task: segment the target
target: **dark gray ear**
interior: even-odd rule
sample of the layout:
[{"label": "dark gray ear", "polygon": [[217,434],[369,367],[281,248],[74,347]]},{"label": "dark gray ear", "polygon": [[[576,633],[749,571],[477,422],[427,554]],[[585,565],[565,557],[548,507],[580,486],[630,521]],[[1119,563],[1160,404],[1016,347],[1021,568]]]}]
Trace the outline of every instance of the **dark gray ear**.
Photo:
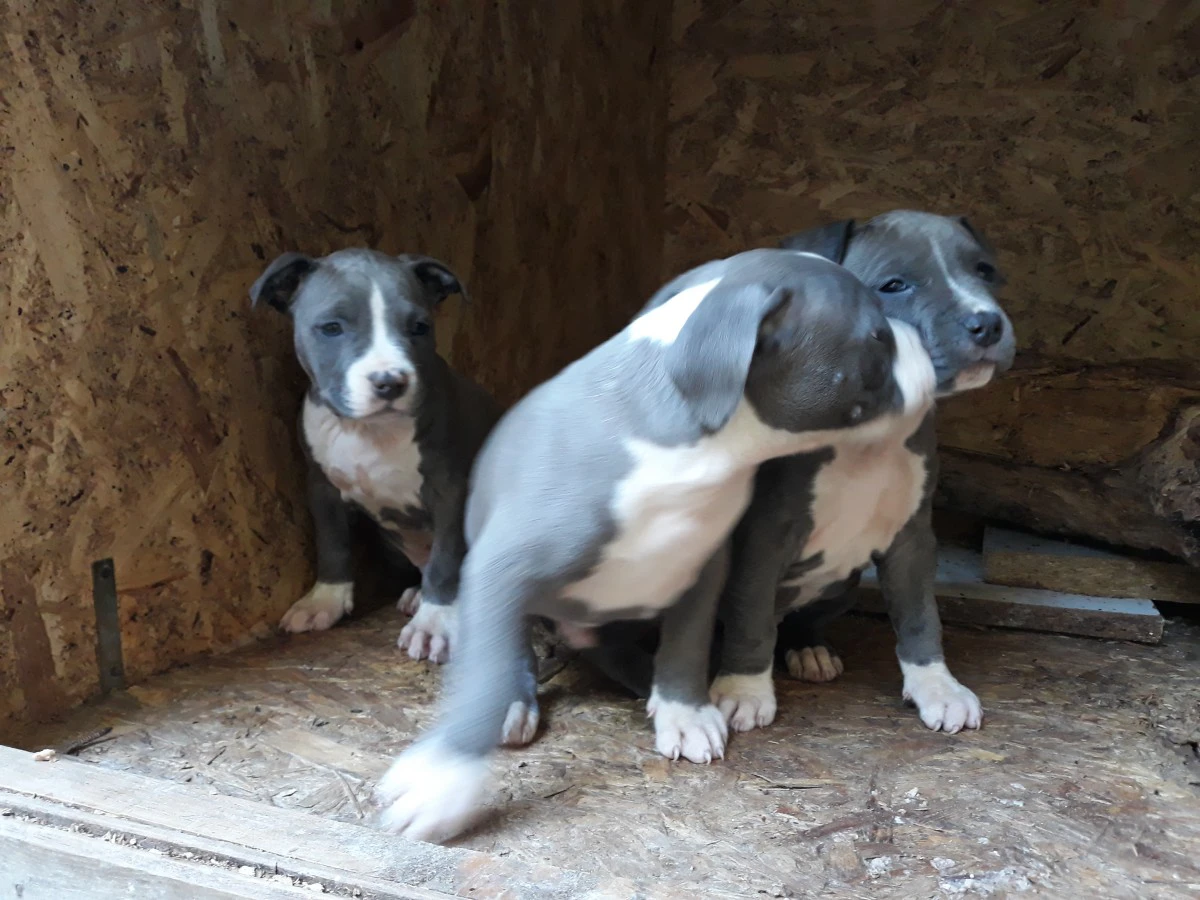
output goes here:
[{"label": "dark gray ear", "polygon": [[444,263],[431,257],[411,255],[400,257],[410,266],[413,273],[431,293],[435,299],[435,304],[443,301],[452,294],[462,294],[464,299],[468,299],[466,292],[457,275]]},{"label": "dark gray ear", "polygon": [[717,431],[727,423],[742,398],[761,326],[767,317],[790,301],[790,292],[781,288],[772,291],[762,284],[715,286],[691,315],[666,353],[667,370],[675,386],[706,434]]},{"label": "dark gray ear", "polygon": [[295,293],[304,278],[319,265],[317,261],[303,254],[291,252],[281,255],[271,263],[250,288],[250,296],[253,308],[261,301],[282,312],[288,313]]},{"label": "dark gray ear", "polygon": [[804,231],[782,239],[780,243],[780,248],[814,253],[839,264],[844,262],[847,250],[854,233],[855,220],[848,219]]},{"label": "dark gray ear", "polygon": [[994,256],[995,252],[994,248],[979,229],[972,225],[966,216],[959,216],[958,221],[984,251],[990,255]]}]

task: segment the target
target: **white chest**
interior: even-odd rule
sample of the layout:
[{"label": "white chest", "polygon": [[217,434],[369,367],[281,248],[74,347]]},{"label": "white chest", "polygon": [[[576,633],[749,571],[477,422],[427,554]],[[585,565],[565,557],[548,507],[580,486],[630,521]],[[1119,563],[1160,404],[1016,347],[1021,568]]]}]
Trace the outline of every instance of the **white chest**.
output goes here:
[{"label": "white chest", "polygon": [[346,420],[335,415],[325,407],[306,401],[303,412],[303,429],[314,459],[345,500],[356,503],[387,527],[390,523],[381,515],[384,509],[392,509],[402,512],[421,508],[420,452],[414,437],[414,420],[405,416],[382,417],[377,420]]},{"label": "white chest", "polygon": [[813,529],[796,562],[821,555],[820,565],[796,578],[783,580],[781,587],[802,588],[795,601],[798,606],[811,601],[828,585],[845,579],[854,571],[870,564],[872,554],[886,550],[917,509],[922,499],[926,476],[924,459],[905,447],[908,433],[876,443],[838,448],[836,457],[819,471],[814,484]]},{"label": "white chest", "polygon": [[615,538],[604,548],[599,565],[584,579],[566,588],[563,595],[585,602],[599,618],[612,611],[639,609],[649,612],[667,608],[695,582],[703,565],[732,529],[750,498],[753,468],[741,466],[721,448],[703,444],[688,448],[667,448],[632,440],[628,446],[636,465],[616,489],[611,507],[617,530]]}]

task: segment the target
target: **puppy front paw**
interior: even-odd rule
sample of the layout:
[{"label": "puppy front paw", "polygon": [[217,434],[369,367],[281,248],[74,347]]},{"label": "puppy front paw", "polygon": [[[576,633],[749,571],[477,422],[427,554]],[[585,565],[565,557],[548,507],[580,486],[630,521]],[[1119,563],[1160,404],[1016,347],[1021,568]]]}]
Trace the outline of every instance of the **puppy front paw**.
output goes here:
[{"label": "puppy front paw", "polygon": [[441,843],[453,838],[472,824],[482,810],[490,773],[486,758],[465,756],[448,749],[437,741],[417,744],[398,757],[378,785],[375,796],[382,807],[381,824],[387,830],[413,840]]},{"label": "puppy front paw", "polygon": [[292,633],[326,630],[353,610],[353,586],[351,582],[333,584],[329,583],[317,582],[303,598],[293,604],[281,620],[279,626],[282,631]]},{"label": "puppy front paw", "polygon": [[980,702],[975,694],[955,679],[943,662],[920,665],[901,662],[903,677],[903,697],[915,706],[923,723],[932,730],[954,734],[965,728],[978,729],[982,723],[982,710]]},{"label": "puppy front paw", "polygon": [[410,587],[402,593],[397,603],[397,608],[403,613],[410,616],[415,615],[419,608],[421,603],[421,592],[419,587]]},{"label": "puppy front paw", "polygon": [[501,745],[515,747],[524,746],[532,742],[536,734],[540,719],[539,707],[536,700],[531,704],[521,701],[514,701],[509,707],[502,730],[501,739]]},{"label": "puppy front paw", "polygon": [[843,673],[844,669],[843,663],[837,653],[824,645],[818,645],[788,650],[785,657],[786,665],[790,675],[797,680],[815,683],[821,683],[833,681]]},{"label": "puppy front paw", "polygon": [[456,612],[454,607],[422,602],[412,618],[401,631],[397,645],[415,660],[427,659],[431,662],[441,664],[449,660],[456,624]]},{"label": "puppy front paw", "polygon": [[755,674],[720,674],[714,680],[710,689],[710,697],[734,731],[745,732],[757,727],[765,727],[773,721],[777,711],[771,667],[762,672]]},{"label": "puppy front paw", "polygon": [[656,739],[656,749],[664,756],[673,760],[684,758],[694,763],[707,764],[713,760],[723,758],[728,732],[725,716],[711,703],[697,706],[662,699],[653,692],[646,709],[653,716]]}]

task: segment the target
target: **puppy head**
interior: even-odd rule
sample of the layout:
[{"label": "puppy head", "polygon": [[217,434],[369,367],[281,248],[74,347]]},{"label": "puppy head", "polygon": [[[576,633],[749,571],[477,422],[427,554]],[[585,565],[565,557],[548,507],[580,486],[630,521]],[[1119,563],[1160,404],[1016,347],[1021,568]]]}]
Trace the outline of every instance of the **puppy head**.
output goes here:
[{"label": "puppy head", "polygon": [[849,219],[797,234],[780,243],[785,248],[811,252],[841,263],[878,294],[887,315],[915,327],[934,364],[939,392],[944,395],[981,387],[1012,365],[1015,349],[1013,326],[992,292],[1003,284],[994,252],[983,235],[965,219],[898,209],[861,224]]},{"label": "puppy head", "polygon": [[284,254],[270,264],[249,291],[253,304],[264,302],[292,317],[297,357],[310,378],[316,396],[341,417],[360,419],[383,414],[411,414],[423,388],[422,373],[436,355],[432,316],[434,308],[450,294],[463,292],[458,279],[445,264],[427,257],[407,255],[396,257],[365,249],[342,250],[320,259],[297,253]]},{"label": "puppy head", "polygon": [[679,391],[707,433],[723,428],[744,396],[765,425],[777,431],[796,433],[865,427],[887,415],[924,410],[932,399],[933,375],[931,364],[914,331],[902,322],[888,320],[877,297],[847,270],[815,255],[777,250],[755,250],[729,258],[717,278],[682,291],[676,299],[683,301],[693,291],[698,302],[667,352],[668,370]]}]

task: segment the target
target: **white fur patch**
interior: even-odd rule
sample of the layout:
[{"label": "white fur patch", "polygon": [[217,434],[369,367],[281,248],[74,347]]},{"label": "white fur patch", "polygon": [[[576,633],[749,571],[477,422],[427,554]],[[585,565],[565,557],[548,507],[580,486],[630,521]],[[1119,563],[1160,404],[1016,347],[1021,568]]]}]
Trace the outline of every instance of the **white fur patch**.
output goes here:
[{"label": "white fur patch", "polygon": [[441,664],[449,660],[457,625],[457,612],[455,606],[421,603],[411,620],[403,628],[398,639],[398,646],[415,660],[428,658],[430,662]]},{"label": "white fur patch", "polygon": [[818,471],[813,487],[813,528],[796,561],[822,554],[820,565],[796,578],[784,580],[780,586],[800,589],[794,605],[804,605],[815,599],[823,588],[849,577],[852,572],[869,564],[872,554],[885,551],[917,509],[922,499],[927,475],[924,460],[905,445],[919,421],[901,420],[893,433],[876,442],[835,444],[835,457]]},{"label": "white fur patch", "polygon": [[342,583],[334,584],[317,582],[304,597],[292,605],[282,619],[279,626],[282,631],[293,633],[327,630],[353,609],[353,583]]},{"label": "white fur patch", "polygon": [[389,507],[400,510],[422,506],[420,494],[422,480],[419,468],[421,460],[419,448],[414,438],[415,423],[411,418],[401,415],[388,415],[362,420],[340,418],[327,407],[306,399],[303,411],[303,430],[314,459],[345,500],[357,503],[379,522],[382,508]]},{"label": "white fur patch", "polygon": [[923,723],[932,730],[956,733],[965,727],[974,729],[980,727],[982,722],[982,708],[977,696],[953,677],[944,662],[922,665],[900,662],[903,678],[903,697],[915,705]]},{"label": "white fur patch", "polygon": [[790,675],[797,680],[815,683],[831,682],[843,673],[844,667],[840,657],[823,646],[788,650],[784,658]]},{"label": "white fur patch", "polygon": [[384,828],[413,840],[443,842],[459,834],[473,822],[482,810],[490,776],[487,759],[454,754],[439,743],[414,745],[396,760],[378,784],[377,795],[385,807],[380,818]]},{"label": "white fur patch", "polygon": [[967,367],[958,373],[953,381],[951,393],[959,393],[981,388],[990,383],[995,371],[995,364],[988,362],[981,362]]},{"label": "white fur patch", "polygon": [[684,758],[694,763],[707,764],[713,760],[723,758],[728,731],[725,718],[717,708],[711,704],[697,707],[672,701],[662,701],[653,691],[647,705],[647,712],[653,717],[656,736],[656,749],[664,756],[673,760]]},{"label": "white fur patch", "polygon": [[369,376],[375,373],[393,371],[407,375],[410,381],[406,398],[414,395],[416,370],[404,347],[396,340],[388,323],[386,304],[379,286],[372,282],[369,300],[371,320],[371,341],[366,351],[347,368],[345,377],[346,408],[355,416],[368,416],[383,409],[388,404],[375,395]]},{"label": "white fur patch", "polygon": [[625,447],[634,459],[634,467],[615,488],[611,509],[618,532],[605,548],[600,562],[589,576],[563,590],[563,595],[584,601],[596,612],[635,607],[658,611],[672,604],[695,581],[703,565],[732,528],[749,501],[752,478],[762,447],[775,432],[764,425],[744,401],[724,429],[689,446],[666,447],[635,439],[626,440]]},{"label": "white fur patch", "polygon": [[976,313],[999,312],[1000,307],[989,293],[970,280],[955,276],[945,257],[942,244],[937,235],[931,235],[929,239],[933,260],[942,273],[964,312],[964,316]]},{"label": "white fur patch", "polygon": [[923,415],[930,405],[936,386],[936,375],[930,358],[922,344],[918,333],[913,327],[899,320],[889,318],[888,321],[895,337],[896,353],[893,364],[893,375],[904,401],[904,414],[910,416],[918,412]]},{"label": "white fur patch", "polygon": [[524,746],[531,743],[536,734],[539,722],[539,713],[536,707],[532,708],[522,701],[515,701],[510,704],[502,729],[500,743],[505,746]]},{"label": "white fur patch", "polygon": [[774,720],[777,710],[772,667],[768,666],[764,672],[753,674],[722,674],[715,678],[710,689],[710,697],[734,731],[745,732],[757,727],[765,727]]},{"label": "white fur patch", "polygon": [[642,339],[651,340],[664,345],[670,345],[676,340],[680,331],[702,301],[722,279],[718,278],[683,290],[664,303],[636,319],[625,329],[630,339]]}]

